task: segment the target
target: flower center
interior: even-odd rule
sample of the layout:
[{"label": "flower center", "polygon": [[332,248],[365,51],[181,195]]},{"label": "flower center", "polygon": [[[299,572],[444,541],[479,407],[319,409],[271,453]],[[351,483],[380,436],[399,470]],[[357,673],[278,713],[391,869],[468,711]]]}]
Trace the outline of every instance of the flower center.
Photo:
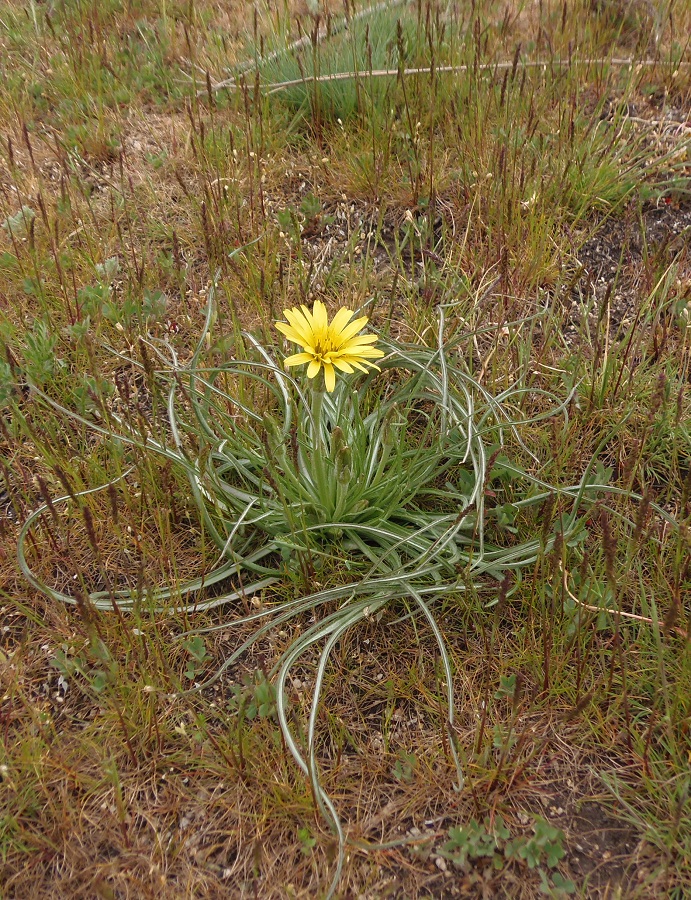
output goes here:
[{"label": "flower center", "polygon": [[330,356],[333,351],[330,340],[326,339],[325,341],[316,341],[314,354],[316,361],[324,363],[325,362],[330,363]]}]

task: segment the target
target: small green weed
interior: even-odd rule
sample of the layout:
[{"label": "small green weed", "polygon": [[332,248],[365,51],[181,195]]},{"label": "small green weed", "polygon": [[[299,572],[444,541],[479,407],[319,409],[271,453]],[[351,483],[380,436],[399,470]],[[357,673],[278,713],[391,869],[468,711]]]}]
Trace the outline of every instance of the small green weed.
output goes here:
[{"label": "small green weed", "polygon": [[397,781],[411,783],[414,779],[418,763],[416,755],[408,752],[401,748],[398,753],[398,757],[392,770],[392,774]]},{"label": "small green weed", "polygon": [[68,683],[80,678],[97,694],[102,693],[108,685],[114,683],[118,674],[118,665],[102,640],[95,633],[86,643],[81,651],[77,653],[71,652],[67,649],[58,649],[51,658],[50,663]]},{"label": "small green weed", "polygon": [[245,718],[251,721],[256,718],[263,719],[277,719],[276,700],[276,690],[272,683],[261,670],[256,670],[253,674],[244,676],[241,685],[233,685],[232,690],[233,696],[229,703],[230,709],[237,711],[241,719]]},{"label": "small green weed", "polygon": [[193,682],[196,679],[200,670],[206,667],[210,657],[203,638],[199,635],[195,635],[184,641],[182,645],[185,650],[189,654],[189,658],[185,672],[185,677]]},{"label": "small green weed", "polygon": [[36,217],[36,213],[30,206],[24,205],[18,212],[4,220],[1,224],[8,234],[16,239],[21,239],[27,235]]},{"label": "small green weed", "polygon": [[535,818],[532,835],[513,838],[502,817],[498,815],[492,820],[486,816],[482,823],[473,818],[467,825],[449,828],[449,840],[440,848],[439,853],[459,868],[466,869],[477,859],[490,859],[494,868],[499,869],[511,862],[524,863],[530,869],[539,869],[543,890],[554,895],[574,894],[577,886],[557,872],[545,873],[544,866],[551,870],[555,869],[566,854],[563,832],[540,817]]},{"label": "small green weed", "polygon": [[312,852],[317,842],[309,828],[305,827],[300,827],[297,832],[301,847],[301,852],[308,857]]}]

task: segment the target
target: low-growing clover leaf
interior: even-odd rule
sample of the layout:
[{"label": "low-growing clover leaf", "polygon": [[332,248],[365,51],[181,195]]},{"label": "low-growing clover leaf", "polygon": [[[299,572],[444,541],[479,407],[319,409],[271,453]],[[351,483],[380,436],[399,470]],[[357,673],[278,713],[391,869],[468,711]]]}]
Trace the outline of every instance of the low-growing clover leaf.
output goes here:
[{"label": "low-growing clover leaf", "polygon": [[540,817],[535,821],[534,832],[534,837],[532,841],[545,854],[547,865],[551,868],[556,867],[561,859],[565,856],[566,851],[563,846],[564,834],[562,831]]},{"label": "low-growing clover leaf", "polygon": [[301,852],[305,855],[310,855],[316,843],[316,839],[312,834],[309,828],[305,827],[298,828],[297,836],[301,844]]},{"label": "low-growing clover leaf", "polygon": [[516,688],[516,674],[512,674],[508,676],[500,676],[500,685],[494,696],[495,699],[499,700],[505,697],[513,700]]},{"label": "low-growing clover leaf", "polygon": [[441,855],[460,867],[464,868],[468,860],[484,857],[493,857],[498,848],[497,839],[494,834],[488,832],[486,826],[488,822],[481,824],[474,818],[468,824],[460,827],[453,827],[449,829],[449,839],[442,847],[440,851]]},{"label": "low-growing clover leaf", "polygon": [[413,782],[414,772],[417,766],[417,759],[414,753],[409,753],[402,748],[398,754],[398,758],[392,770],[392,774],[398,781],[407,782]]}]

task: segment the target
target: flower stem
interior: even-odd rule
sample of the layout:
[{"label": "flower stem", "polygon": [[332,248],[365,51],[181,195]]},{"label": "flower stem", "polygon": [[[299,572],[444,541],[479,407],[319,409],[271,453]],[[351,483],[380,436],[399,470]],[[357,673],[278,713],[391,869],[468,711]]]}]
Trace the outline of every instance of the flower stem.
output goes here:
[{"label": "flower stem", "polygon": [[327,449],[324,440],[322,421],[324,390],[316,387],[312,389],[311,422],[313,431],[312,438],[311,454],[313,467],[313,474],[322,509],[328,508],[329,482],[326,466]]},{"label": "flower stem", "polygon": [[315,450],[319,449],[324,450],[323,444],[322,425],[321,420],[324,395],[324,390],[316,387],[312,391],[312,420],[314,432],[313,442]]}]

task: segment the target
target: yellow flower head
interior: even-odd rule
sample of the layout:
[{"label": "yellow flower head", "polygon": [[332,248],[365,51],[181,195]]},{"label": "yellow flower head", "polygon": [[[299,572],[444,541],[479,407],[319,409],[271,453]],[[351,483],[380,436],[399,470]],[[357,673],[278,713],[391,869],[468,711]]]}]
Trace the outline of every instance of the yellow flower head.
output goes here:
[{"label": "yellow flower head", "polygon": [[383,351],[371,346],[376,340],[376,335],[358,335],[368,321],[368,317],[360,317],[351,322],[354,312],[342,307],[329,324],[325,305],[317,299],[314,303],[312,312],[304,305],[283,312],[289,323],[277,322],[275,327],[292,342],[302,347],[303,352],[285,358],[285,366],[308,364],[307,376],[313,379],[323,366],[326,389],[330,392],[335,388],[335,369],[352,374],[355,368],[367,372],[366,365],[378,369],[370,360],[384,356]]}]

